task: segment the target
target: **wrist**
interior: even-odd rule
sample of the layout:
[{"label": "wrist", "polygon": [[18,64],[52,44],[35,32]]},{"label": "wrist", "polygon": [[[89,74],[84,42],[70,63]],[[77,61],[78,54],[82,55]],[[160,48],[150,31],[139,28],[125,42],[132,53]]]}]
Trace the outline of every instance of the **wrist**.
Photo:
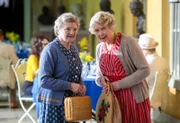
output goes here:
[{"label": "wrist", "polygon": [[102,75],[99,79],[99,83],[102,87],[102,80],[103,76]]},{"label": "wrist", "polygon": [[68,90],[71,90],[72,86],[72,85],[69,81],[68,83]]}]

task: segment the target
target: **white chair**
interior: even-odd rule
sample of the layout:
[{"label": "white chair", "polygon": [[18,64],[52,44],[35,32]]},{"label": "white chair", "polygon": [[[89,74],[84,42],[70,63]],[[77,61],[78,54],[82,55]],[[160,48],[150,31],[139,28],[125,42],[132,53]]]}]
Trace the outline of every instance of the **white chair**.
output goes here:
[{"label": "white chair", "polygon": [[164,110],[166,106],[168,93],[167,94],[168,90],[168,81],[170,76],[168,71],[164,71],[160,72],[156,72],[154,85],[153,88],[152,92],[150,96],[151,104],[151,117],[153,121],[153,122],[159,120],[161,115],[162,115],[162,110]]},{"label": "white chair", "polygon": [[[33,102],[33,98],[31,97],[24,97],[23,94],[23,86],[25,81],[25,77],[27,62],[24,60],[19,59],[22,60],[15,65],[17,66],[12,65],[12,68],[14,72],[16,78],[18,90],[18,98],[21,106],[24,111],[24,113],[19,120],[18,123],[22,123],[20,122],[27,116],[31,119],[33,123],[36,123],[32,116],[30,115],[30,111],[34,108],[36,104]],[[31,102],[33,103],[29,106],[28,110],[25,106],[23,102],[25,101],[27,102]]]},{"label": "white chair", "polygon": [[166,94],[168,93],[166,93],[168,90],[168,81],[170,76],[168,71],[164,71],[160,72],[156,72],[154,85],[153,88],[152,92],[150,96],[151,103],[151,107],[156,108],[160,108],[158,107],[164,108],[166,105],[167,98],[166,100],[167,95]]}]

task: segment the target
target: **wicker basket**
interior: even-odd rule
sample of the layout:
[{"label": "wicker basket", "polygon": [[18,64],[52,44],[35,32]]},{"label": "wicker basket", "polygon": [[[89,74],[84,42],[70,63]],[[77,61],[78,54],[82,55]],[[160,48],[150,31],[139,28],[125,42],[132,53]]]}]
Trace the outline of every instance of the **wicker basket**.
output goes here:
[{"label": "wicker basket", "polygon": [[92,115],[92,108],[91,101],[89,96],[76,96],[74,97],[69,97],[65,98],[64,102],[65,110],[65,117],[66,121],[71,122],[75,122],[87,120],[91,119]]}]

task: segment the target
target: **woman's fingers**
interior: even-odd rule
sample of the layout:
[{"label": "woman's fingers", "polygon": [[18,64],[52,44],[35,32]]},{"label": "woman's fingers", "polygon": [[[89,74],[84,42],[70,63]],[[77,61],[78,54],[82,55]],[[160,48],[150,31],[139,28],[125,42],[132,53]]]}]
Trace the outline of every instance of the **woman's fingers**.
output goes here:
[{"label": "woman's fingers", "polygon": [[102,90],[102,92],[103,92],[107,93],[108,89],[108,86],[104,86]]},{"label": "woman's fingers", "polygon": [[85,85],[81,85],[81,90],[80,88],[78,93],[81,95],[85,95],[86,91],[86,86]]},{"label": "woman's fingers", "polygon": [[107,85],[106,82],[110,81],[109,80],[106,76],[103,76],[101,79],[101,86],[103,87]]},{"label": "woman's fingers", "polygon": [[86,91],[86,86],[83,86],[83,89],[81,93],[83,94],[81,95],[85,95]]},{"label": "woman's fingers", "polygon": [[108,82],[109,82],[109,80],[105,75],[104,77],[105,81]]}]

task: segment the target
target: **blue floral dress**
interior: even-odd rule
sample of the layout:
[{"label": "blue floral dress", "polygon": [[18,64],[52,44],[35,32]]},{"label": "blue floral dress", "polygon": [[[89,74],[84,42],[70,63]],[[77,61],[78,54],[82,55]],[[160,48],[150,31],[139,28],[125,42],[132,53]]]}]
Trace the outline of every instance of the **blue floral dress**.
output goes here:
[{"label": "blue floral dress", "polygon": [[[69,123],[65,121],[64,104],[59,106],[57,106],[55,105],[42,103],[40,109],[40,115],[41,113],[39,120],[40,123]],[[67,50],[64,46],[59,43],[60,48],[61,50],[67,58],[69,63],[69,68],[68,81],[71,82],[79,83],[81,80],[82,64],[79,58],[77,60],[75,56],[76,54],[77,56],[77,52],[74,46],[71,45],[70,50]],[[64,100],[65,98],[66,97],[73,96],[75,95],[72,91],[68,90],[67,89],[64,95]]]}]

